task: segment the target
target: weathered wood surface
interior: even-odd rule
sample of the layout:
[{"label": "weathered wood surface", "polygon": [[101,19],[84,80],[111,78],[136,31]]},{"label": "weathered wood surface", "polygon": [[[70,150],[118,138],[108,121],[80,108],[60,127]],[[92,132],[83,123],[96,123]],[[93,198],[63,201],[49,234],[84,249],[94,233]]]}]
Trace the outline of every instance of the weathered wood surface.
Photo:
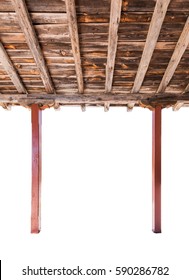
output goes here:
[{"label": "weathered wood surface", "polygon": [[145,44],[142,56],[136,76],[132,90],[132,93],[135,93],[139,91],[144,79],[146,73],[148,68],[158,39],[164,19],[170,0],[157,0],[155,8],[150,25]]},{"label": "weathered wood surface", "polygon": [[79,93],[83,93],[84,89],[83,78],[81,62],[80,51],[79,38],[77,22],[77,17],[76,13],[75,0],[65,0],[68,23],[70,36],[72,47],[73,57],[74,55],[75,67],[76,72],[78,87],[78,91]]},{"label": "weathered wood surface", "polygon": [[[20,93],[27,93],[27,91],[24,86],[13,64],[4,48],[1,42],[0,43],[0,61],[3,66],[5,70],[9,76],[12,82],[16,88],[19,94]],[[3,83],[3,86],[6,88],[4,89],[9,89],[7,85]],[[0,89],[2,89],[1,85],[0,84]],[[14,87],[13,88],[14,90]]]},{"label": "weathered wood surface", "polygon": [[115,61],[117,49],[118,34],[119,22],[120,24],[121,10],[122,0],[120,0],[116,1],[112,0],[111,3],[110,19],[109,28],[108,48],[107,60],[106,69],[106,77],[105,88],[105,92],[109,93],[112,89],[113,77],[114,73]]},{"label": "weathered wood surface", "polygon": [[[119,26],[116,22],[117,45],[113,44],[113,40],[109,40],[109,30],[111,23],[111,0],[75,0],[76,13],[74,25],[66,7],[66,2],[61,0],[26,0],[26,12],[29,24],[16,15],[13,1],[20,5],[24,1],[12,0],[0,0],[0,38],[5,50],[28,93],[37,97],[41,94],[47,98],[46,102],[48,103],[49,86],[45,85],[40,69],[33,52],[33,47],[27,39],[29,35],[25,35],[27,25],[33,34],[39,47],[39,56],[44,62],[45,67],[51,80],[53,90],[57,95],[66,94],[77,94],[79,91],[91,95],[91,99],[95,95],[103,95],[107,90],[111,94],[118,94],[122,105],[121,94],[126,95],[127,101],[132,91],[135,96],[134,100],[138,106],[137,100],[142,100],[146,103],[155,104],[153,99],[149,102],[146,93],[157,98],[157,103],[161,102],[168,106],[181,99],[181,95],[187,98],[189,87],[189,72],[188,68],[189,48],[184,38],[184,51],[179,61],[177,55],[177,65],[169,82],[164,89],[162,93],[165,99],[163,102],[156,94],[174,52],[187,20],[189,12],[189,2],[178,0],[164,1],[151,0],[153,1],[123,0],[122,2]],[[0,62],[0,93],[12,96],[20,92],[16,89],[2,64]],[[72,28],[77,25],[78,33],[78,42],[74,41],[80,51],[80,63],[72,48],[73,44],[71,40],[70,23]],[[107,61],[109,70],[114,65],[113,77],[107,74]],[[114,46],[114,54],[108,59],[108,51]],[[82,79],[75,66],[81,64]],[[78,86],[83,79],[83,90],[78,90]],[[170,100],[170,96],[176,95],[179,100]],[[155,25],[150,37],[149,27]],[[155,7],[159,7],[160,17],[155,11]],[[144,67],[139,67],[140,61]]]},{"label": "weathered wood surface", "polygon": [[187,47],[189,43],[189,16],[188,18],[185,25],[177,44],[170,60],[163,77],[161,82],[158,88],[157,92],[164,92],[171,79],[172,78],[177,67]]},{"label": "weathered wood surface", "polygon": [[37,37],[34,28],[29,14],[25,2],[25,0],[12,0],[19,22],[21,28],[24,34],[24,36],[29,47],[32,53],[38,68],[39,68],[40,74],[47,92],[48,93],[53,93],[54,89],[52,81],[47,68],[46,65]]},{"label": "weathered wood surface", "polygon": [[[110,107],[113,106],[128,106],[128,104],[135,103],[135,106],[140,106],[150,108],[160,105],[164,107],[169,106],[174,106],[177,101],[177,94],[170,94],[165,96],[146,93],[142,94],[138,93],[139,94],[134,95],[130,93],[125,94],[125,93],[104,94],[103,91],[98,91],[98,94],[91,90],[84,94],[80,94],[80,95],[73,91],[69,93],[67,91],[64,93],[60,93],[57,91],[58,95],[45,94],[45,92],[37,95],[35,94],[23,95],[19,95],[14,92],[10,98],[10,94],[5,93],[3,94],[0,93],[0,104],[21,105],[27,107],[31,106],[33,104],[37,104],[42,107],[45,105],[52,107],[55,103],[59,103],[61,105],[70,105],[102,106],[106,103],[108,103]],[[180,100],[185,103],[189,103],[189,95],[181,95]]]},{"label": "weathered wood surface", "polygon": [[[59,0],[52,0],[54,1],[48,0],[27,0],[27,4],[29,12],[53,12],[51,11],[58,12],[65,12],[66,8],[65,7],[65,1]],[[110,0],[98,0],[94,1],[86,0],[76,0],[76,7],[79,13],[89,13],[94,14],[99,13],[99,7],[102,14],[110,13]],[[122,11],[133,12],[139,11],[140,12],[153,12],[155,5],[156,1],[154,0],[151,1],[147,0],[137,1],[139,0],[123,0],[122,7]],[[188,12],[189,10],[188,1],[176,0],[172,0],[171,4],[168,11],[181,11]],[[14,12],[14,9],[11,0],[0,0],[0,11]]]}]

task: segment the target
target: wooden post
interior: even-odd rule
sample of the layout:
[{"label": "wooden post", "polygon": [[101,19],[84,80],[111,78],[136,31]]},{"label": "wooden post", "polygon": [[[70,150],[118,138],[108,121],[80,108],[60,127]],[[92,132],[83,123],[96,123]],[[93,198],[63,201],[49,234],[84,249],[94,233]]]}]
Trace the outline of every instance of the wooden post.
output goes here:
[{"label": "wooden post", "polygon": [[42,115],[41,110],[40,110],[38,105],[35,104],[31,106],[31,111],[32,133],[32,195],[31,216],[31,233],[39,233],[40,231],[40,202],[41,180],[41,123],[42,125],[41,120]]},{"label": "wooden post", "polygon": [[161,233],[161,106],[159,106],[154,109],[152,119],[152,193],[153,213],[153,228],[152,228],[154,233]]}]

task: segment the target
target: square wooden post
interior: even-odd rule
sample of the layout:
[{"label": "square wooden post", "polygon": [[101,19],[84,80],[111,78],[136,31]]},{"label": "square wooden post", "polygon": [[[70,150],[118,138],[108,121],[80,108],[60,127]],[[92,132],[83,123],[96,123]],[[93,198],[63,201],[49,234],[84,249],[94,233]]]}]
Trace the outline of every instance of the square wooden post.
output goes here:
[{"label": "square wooden post", "polygon": [[152,229],[154,233],[161,233],[161,109],[162,111],[161,106],[157,106],[154,110],[152,114],[152,203],[153,207],[152,211],[152,216],[153,216],[152,220],[153,226],[152,224]]},{"label": "square wooden post", "polygon": [[40,203],[41,181],[41,139],[42,113],[38,105],[34,104],[31,107],[31,112],[32,134],[32,193],[31,214],[31,233],[39,233],[40,231]]}]

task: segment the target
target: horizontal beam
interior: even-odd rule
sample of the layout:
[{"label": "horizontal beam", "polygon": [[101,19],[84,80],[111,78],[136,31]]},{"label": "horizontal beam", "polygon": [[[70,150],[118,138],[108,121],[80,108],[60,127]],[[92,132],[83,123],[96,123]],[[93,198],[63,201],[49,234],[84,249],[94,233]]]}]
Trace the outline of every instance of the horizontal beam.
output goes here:
[{"label": "horizontal beam", "polygon": [[[24,95],[16,94],[12,95],[0,94],[0,103],[16,104],[20,103],[22,105],[30,105],[34,103],[39,104],[48,104],[50,105],[55,103],[59,103],[63,105],[80,105],[84,104],[89,105],[104,105],[105,101],[113,105],[126,105],[134,100],[137,105],[140,102],[134,99],[137,99],[131,95],[119,94],[121,95],[109,94],[92,94],[94,95],[86,94],[77,94],[61,95],[45,94],[37,95],[36,97],[36,94]],[[141,98],[142,97],[138,95],[138,97],[140,97]]]},{"label": "horizontal beam", "polygon": [[136,106],[141,104],[144,107],[149,105],[153,107],[157,106],[158,103],[163,107],[169,105],[173,106],[177,101],[188,102],[189,100],[189,95],[179,95],[173,94],[167,95],[158,94],[160,95],[155,95],[151,93],[141,94],[140,93],[136,94],[106,94],[108,93],[100,94],[79,94],[72,93],[68,94],[56,94],[58,95],[50,94],[28,94],[30,95],[22,94],[0,94],[0,104],[15,105],[13,104],[24,106],[30,106],[35,103],[41,106],[43,105],[54,106],[55,103],[59,103],[61,105],[83,105],[81,104],[90,105],[97,105],[104,106],[104,103],[109,103],[110,105],[124,106],[134,102]]}]

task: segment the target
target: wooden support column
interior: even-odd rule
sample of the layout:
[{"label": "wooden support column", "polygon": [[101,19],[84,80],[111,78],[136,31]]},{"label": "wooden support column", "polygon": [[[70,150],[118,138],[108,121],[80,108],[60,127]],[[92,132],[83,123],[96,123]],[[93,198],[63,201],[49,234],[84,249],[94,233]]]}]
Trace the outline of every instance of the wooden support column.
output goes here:
[{"label": "wooden support column", "polygon": [[31,108],[31,112],[32,132],[32,195],[31,216],[31,233],[39,233],[40,231],[40,202],[41,180],[41,125],[41,121],[42,113],[38,105],[34,104]]},{"label": "wooden support column", "polygon": [[162,111],[161,106],[159,106],[154,109],[152,119],[152,196],[153,214],[152,212],[153,218],[153,222],[152,229],[154,233],[161,233],[161,109]]}]

